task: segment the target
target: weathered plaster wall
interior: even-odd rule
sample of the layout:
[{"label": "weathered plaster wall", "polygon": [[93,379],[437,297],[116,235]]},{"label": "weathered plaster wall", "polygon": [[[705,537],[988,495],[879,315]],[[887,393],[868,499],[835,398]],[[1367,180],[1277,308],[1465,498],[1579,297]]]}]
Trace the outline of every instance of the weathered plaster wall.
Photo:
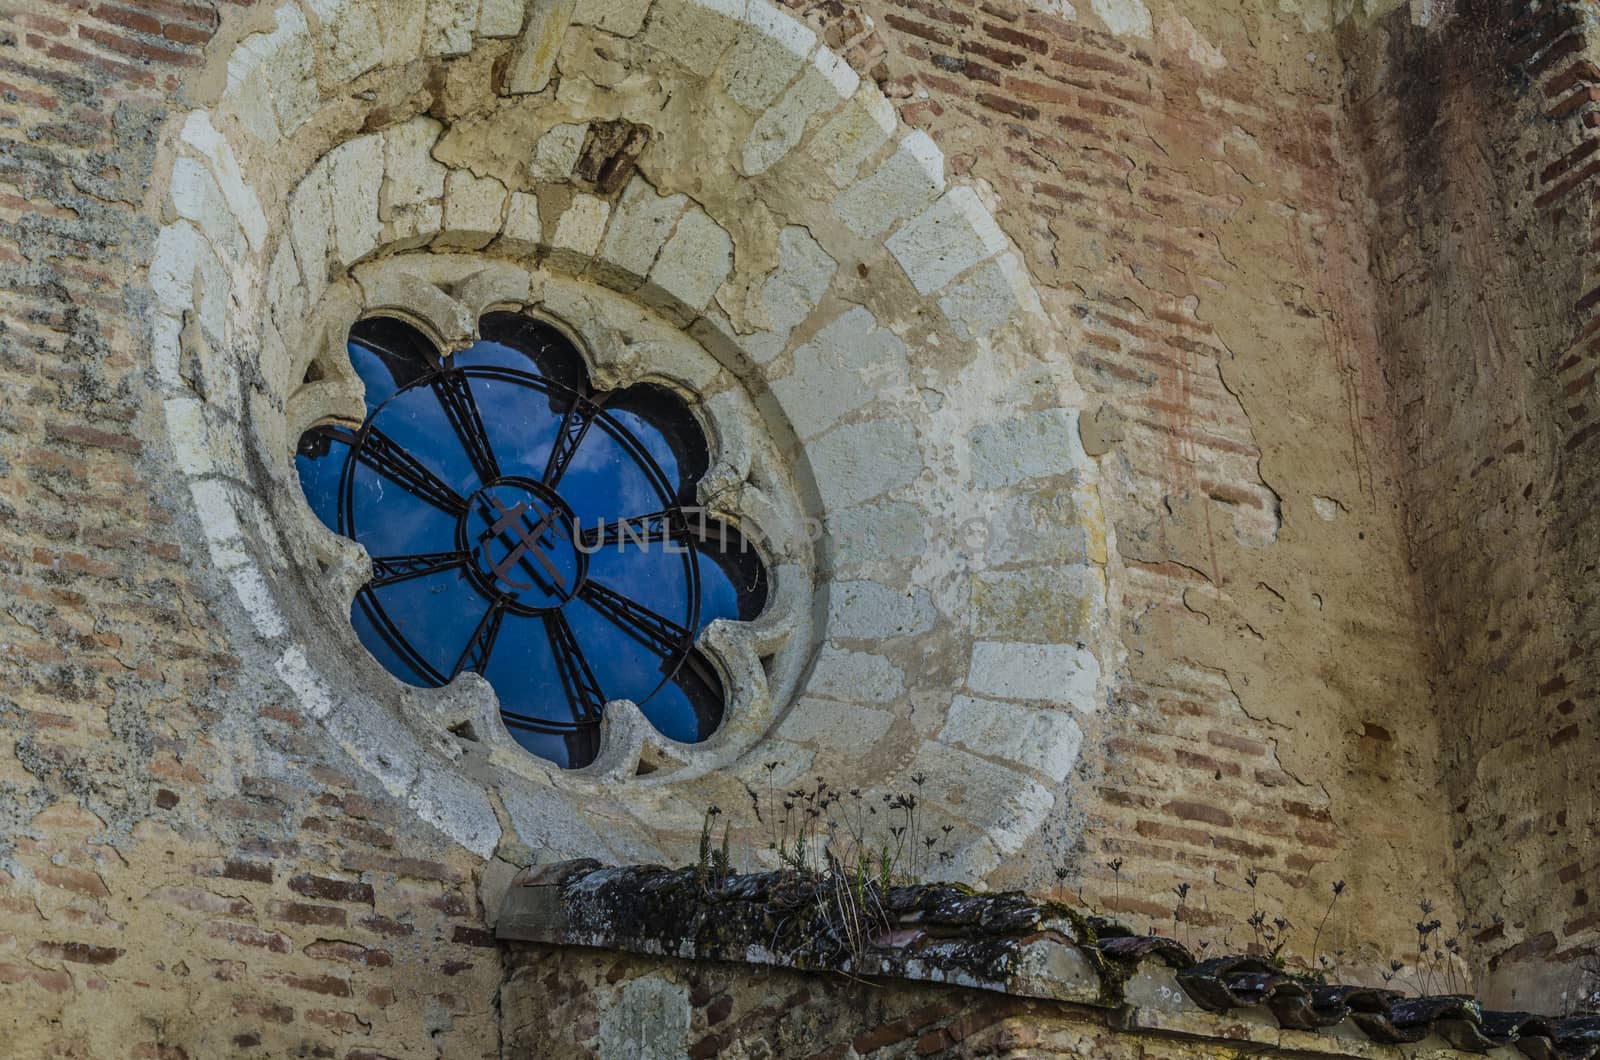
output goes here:
[{"label": "weathered plaster wall", "polygon": [[1303,936],[1318,921],[1334,879],[1345,879],[1364,906],[1361,921],[1339,924],[1336,945],[1378,963],[1402,952],[1423,897],[1450,912],[1450,851],[1437,823],[1445,812],[1428,675],[1430,657],[1410,568],[1365,247],[1364,178],[1340,101],[1343,70],[1329,20],[1253,3],[1151,4],[1132,30],[1083,8],[1068,20],[1016,2],[932,7],[868,2],[886,44],[886,67],[909,119],[930,129],[959,167],[996,188],[1001,222],[1026,253],[1091,401],[1083,438],[1098,455],[1118,566],[1112,592],[1127,660],[1111,708],[1095,720],[1066,806],[1088,819],[1079,846],[1041,855],[1016,878],[1042,879],[1059,858],[1101,906],[1170,924],[1177,883],[1195,884],[1179,918],[1247,942],[1243,921],[1257,904],[1285,913]]},{"label": "weathered plaster wall", "polygon": [[1595,866],[1594,573],[1600,546],[1594,527],[1595,151],[1591,17],[1582,5],[1484,4],[1462,9],[1459,20],[1426,31],[1394,18],[1351,48],[1351,117],[1360,134],[1372,191],[1373,263],[1387,377],[1407,464],[1407,529],[1438,662],[1435,682],[1461,894],[1490,1001],[1506,1005],[1568,1003],[1583,983],[1578,958],[1592,951],[1599,917],[1591,909],[1591,874]]}]

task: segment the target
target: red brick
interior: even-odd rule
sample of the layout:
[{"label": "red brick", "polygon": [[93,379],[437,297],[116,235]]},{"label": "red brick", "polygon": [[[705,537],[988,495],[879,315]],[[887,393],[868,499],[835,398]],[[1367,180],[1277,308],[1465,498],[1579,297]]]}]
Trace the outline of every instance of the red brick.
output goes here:
[{"label": "red brick", "polygon": [[327,996],[350,997],[352,992],[348,981],[332,975],[306,976],[291,974],[271,973],[265,977],[270,981],[294,989]]},{"label": "red brick", "polygon": [[246,1016],[281,1024],[292,1023],[295,1014],[293,1009],[284,1005],[270,1003],[248,998],[235,998],[232,1002],[232,1011],[237,1016]]},{"label": "red brick", "polygon": [[276,932],[266,931],[251,925],[229,922],[215,922],[207,925],[207,934],[214,938],[218,938],[283,954],[291,952],[292,946],[288,938]]},{"label": "red brick", "polygon": [[118,6],[107,4],[99,4],[91,8],[90,14],[101,20],[147,33],[160,33],[161,23],[159,19],[141,12]]},{"label": "red brick", "polygon": [[348,871],[364,872],[368,871],[452,883],[462,881],[461,873],[439,862],[418,858],[389,856],[363,852],[348,851],[341,857],[341,866]]},{"label": "red brick", "polygon": [[1269,749],[1267,744],[1255,739],[1217,730],[1210,730],[1206,736],[1207,741],[1216,746],[1230,749],[1254,756],[1265,756]]},{"label": "red brick", "polygon": [[26,982],[30,982],[52,993],[64,994],[72,989],[72,979],[65,973],[20,966],[0,961],[0,985],[14,985]]},{"label": "red brick", "polygon": [[143,41],[137,38],[100,30],[90,26],[79,26],[79,36],[109,50],[146,63],[175,66],[197,66],[202,60],[202,53],[166,47]]},{"label": "red brick", "polygon": [[272,867],[264,863],[240,860],[227,860],[217,874],[223,877],[250,882],[271,883],[273,879]]},{"label": "red brick", "polygon": [[330,1029],[342,1034],[359,1033],[365,1034],[370,1027],[369,1023],[351,1012],[315,1009],[306,1011],[303,1016],[307,1022]]},{"label": "red brick", "polygon": [[76,942],[41,942],[34,945],[29,956],[92,965],[110,965],[123,955],[123,949]]},{"label": "red brick", "polygon": [[88,897],[103,898],[108,896],[109,892],[103,880],[98,873],[64,866],[46,865],[35,870],[35,877],[45,885],[71,891]]},{"label": "red brick", "polygon": [[393,965],[393,957],[388,951],[370,948],[347,942],[330,940],[319,940],[305,947],[304,952],[309,957],[321,960],[338,961],[368,967],[387,967]]},{"label": "red brick", "polygon": [[370,905],[374,902],[374,892],[370,884],[358,881],[350,881],[308,874],[300,874],[290,879],[289,884],[290,889],[301,895],[327,901],[358,903]]},{"label": "red brick", "polygon": [[415,930],[412,925],[380,915],[370,915],[358,921],[358,925],[376,934],[391,938],[404,937],[413,934]]},{"label": "red brick", "polygon": [[344,926],[346,922],[346,911],[338,907],[313,905],[308,903],[276,900],[268,903],[268,911],[270,915],[279,920],[302,925],[327,926]]},{"label": "red brick", "polygon": [[904,1019],[899,1019],[884,1024],[856,1035],[852,1040],[851,1045],[859,1053],[866,1054],[910,1038],[917,1030]]},{"label": "red brick", "polygon": [[1234,822],[1233,816],[1226,811],[1207,804],[1188,801],[1175,800],[1165,804],[1162,808],[1168,813],[1185,820],[1201,821],[1221,827],[1231,827]]}]

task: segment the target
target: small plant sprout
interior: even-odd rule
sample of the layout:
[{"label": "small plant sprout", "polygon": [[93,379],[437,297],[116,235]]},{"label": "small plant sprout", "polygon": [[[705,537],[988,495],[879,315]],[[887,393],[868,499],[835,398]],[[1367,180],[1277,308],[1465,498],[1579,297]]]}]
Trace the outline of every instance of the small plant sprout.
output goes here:
[{"label": "small plant sprout", "polygon": [[1314,935],[1312,951],[1313,965],[1325,969],[1329,966],[1323,959],[1320,950],[1320,937],[1339,898],[1344,892],[1346,885],[1344,880],[1340,879],[1333,882],[1331,886],[1331,896],[1329,904],[1322,918]]},{"label": "small plant sprout", "polygon": [[1418,937],[1418,973],[1421,978],[1418,988],[1420,993],[1433,993],[1435,988],[1434,980],[1440,971],[1439,964],[1444,952],[1430,942],[1443,925],[1438,918],[1428,919],[1434,910],[1433,902],[1425,898],[1418,903],[1423,918],[1415,924]]}]

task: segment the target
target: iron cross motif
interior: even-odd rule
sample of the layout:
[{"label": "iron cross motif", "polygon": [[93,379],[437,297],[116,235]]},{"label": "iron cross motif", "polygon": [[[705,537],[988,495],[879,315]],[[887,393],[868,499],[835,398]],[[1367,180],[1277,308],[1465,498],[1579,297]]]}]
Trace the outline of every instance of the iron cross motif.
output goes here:
[{"label": "iron cross motif", "polygon": [[[479,538],[480,549],[489,568],[496,579],[520,591],[532,589],[532,583],[520,583],[510,577],[509,570],[524,562],[524,557],[530,555],[552,579],[560,592],[565,593],[567,589],[566,579],[541,546],[545,531],[555,529],[555,509],[547,510],[531,529],[525,518],[532,506],[525,500],[508,507],[491,494],[485,498],[497,518]],[[507,533],[512,534],[517,541],[498,562],[494,562],[488,551],[489,545]]]}]

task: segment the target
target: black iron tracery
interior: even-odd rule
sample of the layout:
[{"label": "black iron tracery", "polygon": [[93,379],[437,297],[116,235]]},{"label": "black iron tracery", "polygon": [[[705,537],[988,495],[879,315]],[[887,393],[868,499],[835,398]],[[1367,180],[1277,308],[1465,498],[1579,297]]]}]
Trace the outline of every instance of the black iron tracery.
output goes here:
[{"label": "black iron tracery", "polygon": [[532,752],[573,767],[592,761],[605,702],[631,698],[667,736],[688,742],[707,738],[720,722],[724,696],[714,668],[695,648],[695,637],[714,618],[751,619],[766,602],[766,570],[735,531],[708,533],[704,516],[685,507],[706,464],[703,440],[682,402],[651,386],[601,396],[590,392],[577,352],[553,329],[521,316],[495,313],[481,321],[482,342],[442,359],[420,334],[394,320],[364,322],[351,331],[351,362],[367,385],[368,415],[359,428],[320,426],[303,437],[297,462],[307,499],[327,525],[363,544],[373,557],[373,578],[358,594],[351,620],[364,643],[391,672],[412,684],[440,686],[470,669],[495,686],[508,730]]}]

